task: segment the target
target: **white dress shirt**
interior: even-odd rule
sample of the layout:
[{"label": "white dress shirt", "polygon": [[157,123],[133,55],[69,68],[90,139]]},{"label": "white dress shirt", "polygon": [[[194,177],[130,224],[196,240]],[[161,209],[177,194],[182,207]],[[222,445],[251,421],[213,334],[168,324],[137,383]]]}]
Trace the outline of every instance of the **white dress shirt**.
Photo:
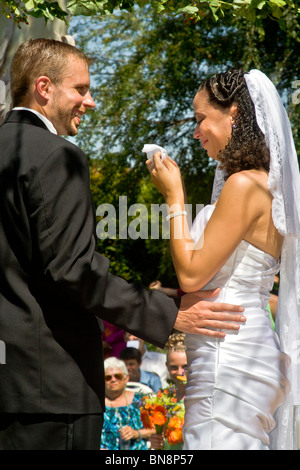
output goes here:
[{"label": "white dress shirt", "polygon": [[42,120],[49,130],[51,132],[55,134],[57,134],[57,132],[55,128],[51,122],[43,115],[37,111],[30,108],[24,107],[14,107],[13,110],[24,110],[29,111],[35,114]]}]

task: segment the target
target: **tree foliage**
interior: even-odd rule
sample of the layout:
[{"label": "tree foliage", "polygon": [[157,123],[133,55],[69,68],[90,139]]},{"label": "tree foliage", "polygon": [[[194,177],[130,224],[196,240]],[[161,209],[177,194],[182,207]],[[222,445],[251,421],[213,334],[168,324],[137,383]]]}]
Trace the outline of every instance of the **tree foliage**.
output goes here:
[{"label": "tree foliage", "polygon": [[[91,16],[96,14],[103,15],[113,14],[117,9],[131,11],[136,7],[143,8],[149,4],[153,10],[158,13],[164,13],[176,15],[184,13],[194,20],[199,21],[209,11],[216,22],[221,19],[229,12],[232,16],[246,19],[250,23],[261,23],[265,18],[270,18],[278,22],[281,28],[287,31],[288,25],[286,18],[287,12],[291,13],[294,17],[299,19],[300,15],[300,8],[297,0],[200,0],[196,1],[186,0],[152,0],[149,2],[145,0],[69,0],[67,4],[67,11],[73,15],[82,15]],[[1,2],[3,10],[7,16],[12,18],[18,23],[27,21],[28,14],[35,17],[43,17],[47,20],[51,20],[55,17],[65,21],[67,13],[63,11],[58,0],[50,0],[46,1],[42,0],[5,0]]]},{"label": "tree foliage", "polygon": [[[194,122],[192,108],[192,100],[201,80],[215,71],[233,67],[242,68],[246,71],[254,67],[261,69],[274,81],[286,102],[296,133],[299,128],[299,106],[292,103],[293,84],[298,78],[300,59],[297,35],[286,34],[276,22],[266,17],[262,26],[249,25],[245,19],[237,18],[233,21],[228,13],[221,22],[213,23],[208,11],[200,22],[195,22],[186,16],[159,15],[149,8],[129,13],[125,12],[103,18],[79,18],[71,32],[75,34],[77,45],[95,60],[92,66],[92,92],[98,108],[86,116],[77,139],[79,144],[90,157],[92,189],[96,207],[107,201],[118,208],[120,195],[126,195],[129,206],[136,203],[145,204],[150,215],[151,204],[164,202],[151,183],[149,175],[145,167],[145,154],[141,153],[144,143],[156,143],[166,147],[170,155],[176,159],[182,170],[190,203],[195,210],[196,204],[209,203],[214,169],[206,154],[193,137]],[[108,255],[112,262],[113,271],[129,279],[138,279],[147,284],[158,277],[167,285],[177,285],[172,266],[168,240],[145,238],[121,240],[117,238],[99,241],[100,251]],[[299,33],[299,24],[294,24],[295,33]]]},{"label": "tree foliage", "polygon": [[58,1],[54,1],[50,0],[46,1],[42,0],[4,0],[0,2],[0,13],[4,14],[8,19],[12,19],[18,26],[23,23],[28,24],[28,15],[37,18],[43,18],[47,21],[49,20],[53,21],[55,17],[66,22],[67,22],[68,13],[62,9]]},{"label": "tree foliage", "polygon": [[72,14],[77,15],[112,14],[116,8],[123,9],[132,12],[135,6],[143,8],[150,4],[153,10],[158,13],[164,13],[176,15],[181,14],[185,14],[196,21],[202,20],[203,16],[209,11],[216,22],[223,18],[227,12],[236,17],[245,18],[248,22],[258,24],[267,17],[277,21],[281,28],[287,30],[286,13],[287,11],[291,12],[296,18],[299,18],[300,10],[298,3],[293,0],[200,0],[196,1],[186,0],[153,0],[149,2],[145,0],[104,0],[100,1],[96,0],[69,0],[68,7]]}]

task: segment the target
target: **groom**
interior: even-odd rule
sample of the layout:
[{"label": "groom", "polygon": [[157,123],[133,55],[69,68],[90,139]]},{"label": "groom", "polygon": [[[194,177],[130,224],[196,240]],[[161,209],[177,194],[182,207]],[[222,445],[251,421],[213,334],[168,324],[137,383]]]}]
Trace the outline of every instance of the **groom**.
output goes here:
[{"label": "groom", "polygon": [[109,272],[109,260],[96,252],[95,224],[93,206],[89,189],[89,171],[86,158],[79,148],[59,136],[64,135],[76,135],[84,112],[96,106],[89,92],[90,81],[87,57],[75,47],[53,40],[35,39],[21,45],[15,55],[11,69],[11,89],[14,109],[10,112],[0,129],[0,190],[1,194],[0,227],[0,339],[6,345],[6,364],[0,365],[0,449],[99,449],[104,399],[104,379],[101,337],[101,318],[160,347],[164,346],[173,327],[184,332],[201,333],[217,336],[223,334],[208,328],[237,328],[237,322],[243,320],[238,306],[211,303],[200,299],[204,294],[191,294],[182,298],[179,310],[174,301],[158,292],[149,292],[139,285],[129,284]]}]

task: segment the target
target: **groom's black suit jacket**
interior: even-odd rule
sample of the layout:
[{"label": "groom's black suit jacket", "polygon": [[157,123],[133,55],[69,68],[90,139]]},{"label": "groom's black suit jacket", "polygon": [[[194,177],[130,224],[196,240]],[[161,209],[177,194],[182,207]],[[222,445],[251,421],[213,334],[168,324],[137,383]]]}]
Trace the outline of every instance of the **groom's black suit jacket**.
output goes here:
[{"label": "groom's black suit jacket", "polygon": [[174,301],[157,292],[148,292],[140,286],[129,284],[120,278],[109,273],[109,260],[96,252],[95,217],[89,186],[89,172],[86,157],[78,147],[49,131],[41,120],[30,111],[12,111],[0,127],[0,338],[5,344],[6,363],[0,365],[0,412],[17,413],[98,413],[104,409],[104,384],[100,318],[129,331],[151,343],[163,347],[173,327],[178,311]]}]

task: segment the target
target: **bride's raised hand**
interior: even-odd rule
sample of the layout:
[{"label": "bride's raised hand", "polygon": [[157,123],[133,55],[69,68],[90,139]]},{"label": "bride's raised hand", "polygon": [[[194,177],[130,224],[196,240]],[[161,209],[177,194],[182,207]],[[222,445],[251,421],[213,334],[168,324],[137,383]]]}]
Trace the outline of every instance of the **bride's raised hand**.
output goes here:
[{"label": "bride's raised hand", "polygon": [[161,154],[162,153],[158,152],[153,155],[153,161],[147,160],[146,164],[151,174],[151,178],[153,183],[166,199],[171,198],[176,198],[176,196],[183,193],[182,180],[181,173],[179,168],[176,162],[169,157],[165,158],[161,161]]}]

